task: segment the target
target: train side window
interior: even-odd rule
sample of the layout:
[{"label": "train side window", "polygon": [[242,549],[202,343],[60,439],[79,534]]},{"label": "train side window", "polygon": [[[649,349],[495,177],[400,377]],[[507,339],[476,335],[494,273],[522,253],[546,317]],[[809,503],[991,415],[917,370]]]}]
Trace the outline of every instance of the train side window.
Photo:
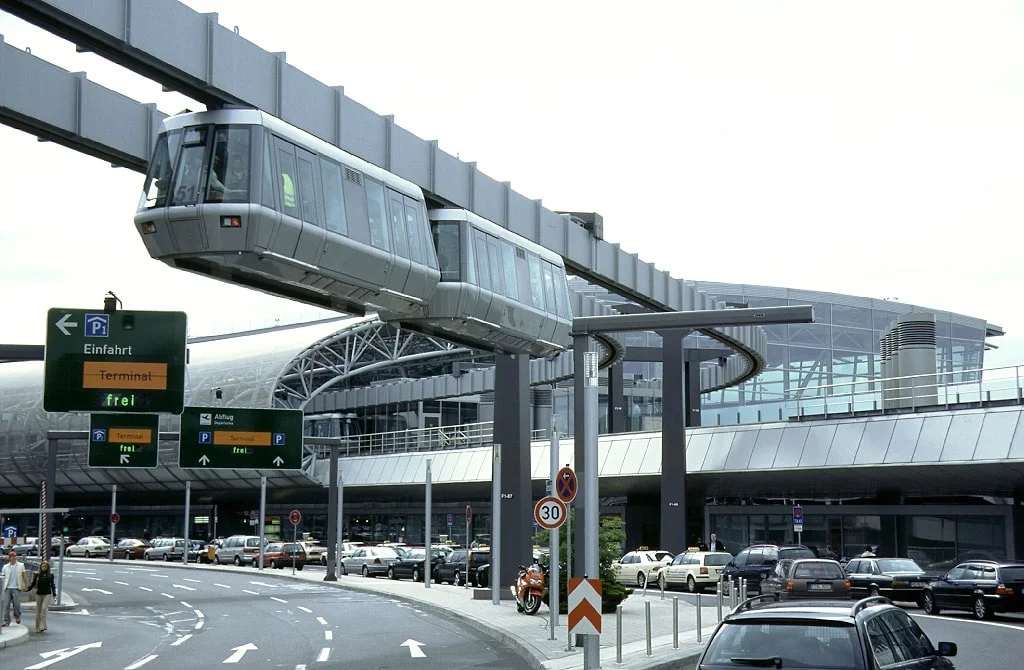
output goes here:
[{"label": "train side window", "polygon": [[555,293],[552,276],[551,265],[545,261],[541,261],[543,274],[543,278],[545,293],[545,297],[546,311],[550,313],[557,313],[557,306],[555,300]]},{"label": "train side window", "polygon": [[502,267],[504,275],[504,285],[507,296],[514,300],[519,300],[519,295],[516,268],[516,258],[515,249],[511,243],[505,240],[501,240]]},{"label": "train side window", "polygon": [[543,276],[540,259],[534,253],[528,253],[529,272],[531,295],[533,306],[543,311],[545,308],[544,297]]},{"label": "train side window", "polygon": [[490,279],[490,273],[488,263],[487,245],[484,233],[473,227],[472,232],[472,236],[474,247],[474,253],[476,261],[477,279],[480,287],[488,291],[492,290]]},{"label": "train side window", "polygon": [[325,225],[328,230],[343,235],[348,235],[347,224],[345,215],[342,179],[342,170],[340,165],[320,157],[320,165],[324,196]]},{"label": "train side window", "polygon": [[380,182],[364,176],[364,182],[366,194],[370,241],[373,247],[387,251],[391,249],[387,229],[387,217],[383,186]]},{"label": "train side window", "polygon": [[423,242],[414,207],[415,202],[408,198],[404,198],[404,209],[405,227],[407,232],[410,250],[410,254],[409,258],[414,262],[422,264],[424,262],[423,249]]},{"label": "train side window", "polygon": [[494,291],[503,295],[508,295],[502,286],[503,273],[502,262],[497,238],[488,234],[486,237],[487,243],[489,268],[491,275],[490,280]]},{"label": "train side window", "polygon": [[563,299],[564,307],[565,311],[563,316],[570,319],[573,318],[571,297],[570,297],[566,273],[564,268],[558,268],[558,274],[559,280],[557,289],[561,292]]},{"label": "train side window", "polygon": [[364,175],[360,172],[346,166],[343,170],[343,187],[349,235],[351,239],[366,244],[370,244],[370,239],[367,204],[366,194],[363,183]]},{"label": "train side window", "polygon": [[461,282],[460,263],[460,232],[458,223],[450,222],[440,222],[434,225],[434,240],[441,273],[441,282]]},{"label": "train side window", "polygon": [[549,275],[552,282],[552,296],[553,300],[551,304],[556,308],[551,311],[560,318],[564,318],[564,307],[562,303],[562,295],[558,285],[560,274],[557,267],[550,263],[546,263],[546,275]]},{"label": "train side window", "polygon": [[172,163],[168,142],[168,133],[163,133],[158,137],[154,156],[149,168],[143,191],[142,201],[139,206],[139,210],[166,206],[171,181]]},{"label": "train side window", "polygon": [[317,213],[316,194],[314,175],[312,163],[308,160],[300,155],[298,159],[299,193],[300,198],[302,219],[315,225],[319,225],[319,218]]},{"label": "train side window", "polygon": [[249,198],[250,130],[244,127],[218,127],[214,135],[211,164],[208,176],[206,202],[247,202]]},{"label": "train side window", "polygon": [[261,198],[264,205],[272,209],[277,209],[274,193],[275,189],[274,184],[274,174],[271,161],[271,150],[270,146],[271,140],[270,136],[266,134],[264,143],[262,173],[262,194]]},{"label": "train side window", "polygon": [[283,207],[283,213],[299,219],[299,212],[297,196],[297,181],[294,155],[290,149],[286,150],[278,144],[278,160],[281,178],[281,200]]},{"label": "train side window", "polygon": [[420,229],[425,238],[425,259],[428,266],[433,269],[439,269],[437,258],[436,249],[433,244],[433,240],[430,231],[430,223],[427,214],[424,201],[415,201],[416,213]]},{"label": "train side window", "polygon": [[409,258],[409,252],[406,238],[404,220],[404,207],[400,196],[394,192],[389,190],[390,197],[388,199],[390,219],[390,232],[392,236],[394,251],[400,257],[405,258]]}]

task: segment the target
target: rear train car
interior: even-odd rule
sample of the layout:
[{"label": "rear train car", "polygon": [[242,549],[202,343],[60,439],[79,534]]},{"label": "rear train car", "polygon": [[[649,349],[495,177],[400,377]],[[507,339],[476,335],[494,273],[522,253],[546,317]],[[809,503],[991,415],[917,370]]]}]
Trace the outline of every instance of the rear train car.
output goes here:
[{"label": "rear train car", "polygon": [[425,200],[419,187],[257,109],[229,109],[176,115],[164,120],[134,222],[150,255],[170,266],[326,308],[361,315],[371,308],[400,317],[423,316],[441,277],[429,230]]}]

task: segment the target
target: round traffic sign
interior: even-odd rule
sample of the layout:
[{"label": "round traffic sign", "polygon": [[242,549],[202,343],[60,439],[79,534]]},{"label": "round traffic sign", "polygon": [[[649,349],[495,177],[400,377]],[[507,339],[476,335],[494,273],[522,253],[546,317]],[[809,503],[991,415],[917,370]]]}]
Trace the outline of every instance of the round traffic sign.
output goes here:
[{"label": "round traffic sign", "polygon": [[574,471],[569,466],[560,469],[556,476],[555,489],[555,494],[563,503],[570,504],[574,499],[578,491],[578,481]]},{"label": "round traffic sign", "polygon": [[454,514],[449,512],[446,517],[447,523],[448,526],[452,526],[454,522]]},{"label": "round traffic sign", "polygon": [[291,510],[289,514],[289,520],[292,525],[297,525],[301,522],[302,516],[299,510]]},{"label": "round traffic sign", "polygon": [[567,517],[567,510],[565,504],[560,500],[553,496],[546,496],[537,503],[534,510],[534,518],[538,525],[546,529],[555,529],[561,526],[565,521]]},{"label": "round traffic sign", "polygon": [[118,513],[117,512],[113,512],[112,514],[111,512],[109,519],[112,524],[116,524],[119,523],[120,517]]}]

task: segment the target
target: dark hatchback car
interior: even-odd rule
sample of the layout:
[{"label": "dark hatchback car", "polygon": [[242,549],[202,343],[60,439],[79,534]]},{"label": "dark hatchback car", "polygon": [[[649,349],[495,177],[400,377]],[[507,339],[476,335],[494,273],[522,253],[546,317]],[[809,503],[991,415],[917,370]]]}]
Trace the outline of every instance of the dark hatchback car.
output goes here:
[{"label": "dark hatchback car", "polygon": [[387,575],[389,579],[400,579],[409,578],[416,582],[422,581],[425,575],[432,574],[434,567],[438,564],[439,560],[446,552],[440,549],[433,549],[430,568],[426,569],[424,565],[426,556],[426,549],[422,547],[405,547],[400,554],[400,560],[388,566]]},{"label": "dark hatchback car", "polygon": [[784,559],[811,559],[816,558],[816,554],[806,546],[795,545],[754,544],[740,551],[725,567],[722,572],[723,579],[726,583],[742,578],[747,580],[747,591],[758,591],[761,579],[765,578],[773,572],[778,561]]},{"label": "dark hatchback car", "polygon": [[926,586],[922,594],[921,607],[929,614],[938,614],[941,609],[968,610],[978,619],[989,619],[996,613],[1007,612],[1024,612],[1024,563],[1013,561],[970,561],[959,565]]},{"label": "dark hatchback car", "polygon": [[850,594],[850,584],[839,562],[827,559],[782,559],[776,565],[774,571],[760,581],[760,590],[762,594],[778,594],[782,600],[848,598]]},{"label": "dark hatchback car", "polygon": [[930,579],[914,560],[906,558],[853,558],[846,564],[846,572],[851,584],[851,595],[858,597],[877,595],[885,596],[895,601],[905,601],[919,603],[924,589]]},{"label": "dark hatchback car", "polygon": [[[461,586],[467,582],[467,550],[456,550],[446,558],[439,560],[433,572],[435,583],[450,583]],[[468,551],[469,557],[469,584],[476,586],[476,572],[482,566],[490,563],[490,549],[474,549]]]},{"label": "dark hatchback car", "polygon": [[851,605],[849,601],[827,601],[773,602],[775,595],[754,598],[743,603],[725,617],[715,630],[697,664],[697,670],[715,670],[759,667],[774,668],[804,668],[818,670],[872,670],[879,668],[897,667],[901,670],[955,670],[955,666],[946,658],[957,654],[956,644],[941,641],[936,648],[914,620],[904,611],[882,597],[866,598]]}]

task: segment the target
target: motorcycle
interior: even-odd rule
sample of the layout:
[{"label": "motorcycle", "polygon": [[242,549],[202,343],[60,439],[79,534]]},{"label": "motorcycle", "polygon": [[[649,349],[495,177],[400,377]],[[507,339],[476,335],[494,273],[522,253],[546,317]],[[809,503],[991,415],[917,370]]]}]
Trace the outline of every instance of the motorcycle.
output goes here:
[{"label": "motorcycle", "polygon": [[515,585],[510,587],[517,603],[517,611],[532,615],[539,611],[541,605],[545,587],[547,568],[535,563],[529,567],[519,566]]}]

